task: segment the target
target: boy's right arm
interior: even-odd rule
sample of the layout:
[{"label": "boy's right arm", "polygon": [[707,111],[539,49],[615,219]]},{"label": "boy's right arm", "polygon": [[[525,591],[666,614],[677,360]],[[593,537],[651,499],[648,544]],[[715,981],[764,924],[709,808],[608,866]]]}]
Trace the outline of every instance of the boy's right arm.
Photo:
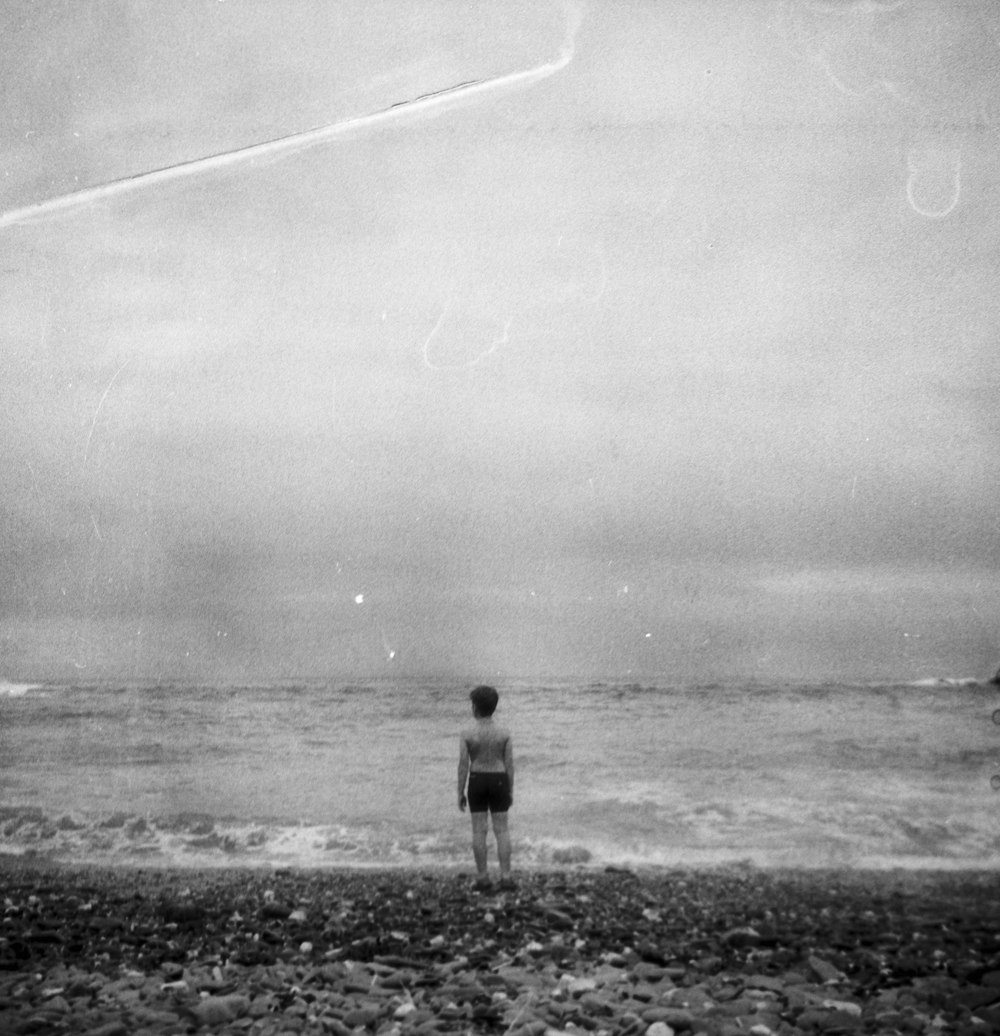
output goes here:
[{"label": "boy's right arm", "polygon": [[470,764],[468,746],[464,732],[460,737],[460,747],[458,769],[458,806],[461,811],[465,811],[467,803],[465,792],[466,783]]}]

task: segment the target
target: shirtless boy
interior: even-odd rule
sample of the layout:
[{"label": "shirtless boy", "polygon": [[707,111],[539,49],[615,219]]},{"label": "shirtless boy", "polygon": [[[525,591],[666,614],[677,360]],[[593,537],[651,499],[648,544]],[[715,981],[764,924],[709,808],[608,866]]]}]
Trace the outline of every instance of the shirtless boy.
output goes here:
[{"label": "shirtless boy", "polygon": [[[510,875],[511,851],[507,813],[513,802],[514,767],[511,735],[508,730],[494,723],[493,716],[499,697],[495,688],[480,685],[470,693],[475,724],[461,733],[458,769],[458,806],[464,813],[467,803],[471,812],[473,853],[478,874],[475,887],[481,890],[491,888],[487,867],[487,816],[491,815],[501,874],[500,888],[507,889],[515,887]],[[468,792],[466,797],[466,781],[468,777]]]}]

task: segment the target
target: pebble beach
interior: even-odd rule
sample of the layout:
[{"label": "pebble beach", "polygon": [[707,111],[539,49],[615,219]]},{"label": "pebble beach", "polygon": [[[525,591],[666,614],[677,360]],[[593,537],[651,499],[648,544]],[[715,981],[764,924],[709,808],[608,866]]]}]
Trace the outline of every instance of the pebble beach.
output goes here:
[{"label": "pebble beach", "polygon": [[442,1036],[448,1034],[640,1036],[829,1033],[986,1033],[1000,1030],[1000,874],[983,872],[772,871],[743,866],[698,870],[577,869],[522,872],[513,891],[475,891],[468,874],[452,870],[165,869],[87,868],[7,860],[2,871],[4,910],[0,949],[0,1031],[11,1034],[82,1033],[92,1036],[134,1036],[206,1032],[268,1036],[298,1032],[343,1036]]}]

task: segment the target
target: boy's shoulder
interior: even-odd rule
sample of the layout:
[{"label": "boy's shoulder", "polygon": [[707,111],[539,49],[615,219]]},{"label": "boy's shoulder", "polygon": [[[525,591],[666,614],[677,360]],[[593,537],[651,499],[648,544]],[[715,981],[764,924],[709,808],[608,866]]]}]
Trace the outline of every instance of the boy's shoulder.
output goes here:
[{"label": "boy's shoulder", "polygon": [[[510,730],[505,726],[493,723],[486,728],[486,736],[491,739],[508,739],[511,737]],[[460,733],[460,737],[464,740],[473,740],[478,741],[482,739],[484,735],[484,728],[477,724],[463,728]]]}]

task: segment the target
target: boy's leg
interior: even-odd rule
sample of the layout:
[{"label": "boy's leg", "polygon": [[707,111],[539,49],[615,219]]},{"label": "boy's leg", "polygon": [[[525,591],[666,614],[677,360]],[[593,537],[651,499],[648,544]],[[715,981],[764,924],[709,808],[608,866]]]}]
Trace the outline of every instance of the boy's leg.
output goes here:
[{"label": "boy's leg", "polygon": [[509,877],[511,866],[511,847],[508,824],[508,816],[506,812],[492,814],[493,831],[496,840],[499,863],[502,877]]},{"label": "boy's leg", "polygon": [[487,874],[487,837],[488,815],[486,811],[471,813],[473,853],[478,874],[480,878],[485,878]]}]

